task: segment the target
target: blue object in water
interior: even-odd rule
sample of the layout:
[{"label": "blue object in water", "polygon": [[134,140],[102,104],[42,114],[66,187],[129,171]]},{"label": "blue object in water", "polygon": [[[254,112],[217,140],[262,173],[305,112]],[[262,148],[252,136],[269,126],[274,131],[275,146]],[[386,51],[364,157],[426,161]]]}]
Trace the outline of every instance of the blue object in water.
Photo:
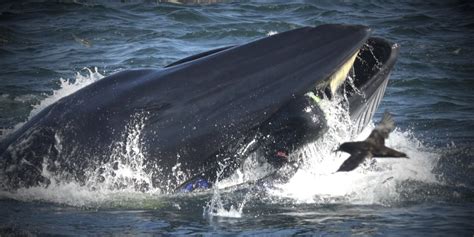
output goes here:
[{"label": "blue object in water", "polygon": [[188,184],[184,185],[181,191],[184,192],[191,192],[195,190],[196,189],[206,189],[210,187],[210,185],[208,181],[202,178],[198,178],[198,179],[190,181]]}]

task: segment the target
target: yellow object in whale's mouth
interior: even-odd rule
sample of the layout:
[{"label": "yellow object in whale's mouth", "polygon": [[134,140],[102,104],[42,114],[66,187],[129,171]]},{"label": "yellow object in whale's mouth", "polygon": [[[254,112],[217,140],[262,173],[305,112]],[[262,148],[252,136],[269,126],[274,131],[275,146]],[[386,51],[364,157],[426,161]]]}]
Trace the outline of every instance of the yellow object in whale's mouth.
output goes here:
[{"label": "yellow object in whale's mouth", "polygon": [[[344,82],[348,76],[349,72],[352,67],[359,52],[360,51],[357,51],[337,70],[330,76],[326,82],[316,86],[316,91],[326,91],[328,87],[329,89],[331,94],[330,96],[334,95],[339,88]],[[314,100],[317,104],[319,102],[321,98],[317,96],[321,94],[316,92],[316,95],[313,91],[309,91],[309,92],[305,94],[307,96]]]},{"label": "yellow object in whale's mouth", "polygon": [[354,55],[347,60],[335,73],[330,76],[329,81],[329,85],[331,92],[331,94],[335,94],[336,90],[344,83],[344,81],[347,77],[350,70],[354,63],[359,51],[357,51]]}]

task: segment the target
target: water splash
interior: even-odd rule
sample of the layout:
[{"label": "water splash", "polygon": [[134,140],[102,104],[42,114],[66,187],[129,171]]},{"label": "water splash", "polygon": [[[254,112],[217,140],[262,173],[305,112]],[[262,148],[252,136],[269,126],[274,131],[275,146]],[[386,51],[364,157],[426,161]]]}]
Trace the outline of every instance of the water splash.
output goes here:
[{"label": "water splash", "polygon": [[[79,72],[76,73],[74,80],[67,80],[60,77],[60,85],[59,89],[53,91],[53,93],[42,100],[41,100],[39,104],[34,105],[32,110],[31,110],[29,115],[27,121],[29,120],[45,108],[62,98],[69,95],[86,86],[90,84],[103,78],[105,76],[98,72],[97,66],[92,70],[87,68],[82,69],[86,72],[84,75]],[[20,128],[26,121],[17,124],[11,131],[8,131],[8,133],[12,132]]]},{"label": "water splash", "polygon": [[277,31],[270,31],[265,35],[270,36],[274,35],[278,33]]},{"label": "water splash", "polygon": [[214,217],[221,217],[238,218],[242,218],[243,209],[250,197],[249,193],[246,193],[242,200],[235,200],[231,198],[224,197],[220,196],[222,191],[218,188],[214,188],[211,199],[204,208],[203,216]]},{"label": "water splash", "polygon": [[[401,183],[408,180],[426,183],[440,183],[432,171],[436,164],[439,155],[417,139],[411,131],[403,131],[396,129],[386,141],[387,146],[403,151],[409,155],[410,159],[394,159],[386,158],[370,159],[352,172],[335,172],[349,155],[345,153],[333,152],[344,141],[364,140],[368,136],[374,127],[373,123],[368,125],[359,135],[353,133],[355,125],[351,121],[344,99],[336,97],[330,100],[326,99],[321,100],[319,104],[327,119],[329,129],[325,135],[316,141],[305,146],[291,155],[290,159],[301,158],[304,163],[288,182],[267,187],[261,187],[266,197],[276,203],[289,200],[294,203],[309,203],[324,204],[331,203],[392,205],[398,201],[404,188]],[[245,199],[235,199],[232,195],[223,195],[219,189],[215,189],[211,200],[204,209],[205,214],[212,216],[231,217],[241,217],[253,189],[249,189]],[[258,157],[249,157],[250,168],[237,170],[234,175],[220,182],[224,184],[218,187],[227,187],[251,180],[258,174],[267,172],[267,167],[259,166]]]},{"label": "water splash", "polygon": [[141,136],[148,114],[146,113],[136,113],[131,118],[124,130],[120,139],[114,142],[110,158],[103,164],[99,167],[89,171],[87,175],[89,179],[87,186],[93,190],[101,189],[104,190],[124,190],[142,192],[151,192],[155,193],[161,190],[153,188],[152,173],[146,171],[145,160],[145,156],[142,145]]},{"label": "water splash", "polygon": [[[246,204],[252,197],[253,193],[245,191],[241,193],[234,192],[235,185],[246,183],[257,180],[264,177],[265,175],[270,173],[274,169],[267,163],[262,163],[261,158],[256,152],[250,154],[248,158],[244,160],[244,162],[231,176],[221,180],[218,179],[214,184],[214,188],[212,189],[211,200],[204,206],[203,215],[210,217],[217,217],[240,218],[243,214],[243,209]],[[221,170],[223,170],[223,165],[221,165]]]},{"label": "water splash", "polygon": [[69,95],[86,86],[90,84],[103,78],[104,77],[100,72],[99,74],[98,70],[96,66],[93,70],[86,68],[82,69],[87,73],[84,76],[81,72],[77,72],[75,77],[73,81],[71,81],[61,78],[60,81],[60,87],[58,90],[54,90],[52,95],[48,96],[37,105],[36,104],[31,112],[30,111],[29,119],[38,113],[43,109],[57,101],[62,98]]},{"label": "water splash", "polygon": [[[8,198],[25,201],[45,201],[65,204],[73,206],[98,206],[113,202],[121,206],[123,200],[136,200],[131,202],[137,204],[156,194],[160,193],[159,189],[152,188],[151,174],[144,171],[144,155],[141,144],[141,133],[147,119],[147,113],[138,113],[133,115],[122,133],[121,139],[111,145],[111,154],[107,162],[92,170],[86,172],[88,179],[84,184],[64,177],[64,175],[52,172],[48,168],[49,158],[44,156],[41,175],[51,181],[49,184],[35,187],[23,188],[13,191],[0,191],[0,198]],[[70,94],[104,77],[96,68],[92,70],[85,68],[86,74],[77,73],[75,79],[70,81],[61,78],[61,87],[34,107],[29,116],[31,118],[49,105]],[[61,152],[61,133],[55,132],[55,147],[57,151]],[[23,123],[16,125],[20,127]]]},{"label": "water splash", "polygon": [[300,150],[298,155],[302,156],[306,164],[287,182],[269,190],[270,194],[278,198],[291,198],[297,203],[340,203],[363,204],[375,204],[390,205],[398,200],[402,181],[413,180],[429,183],[438,183],[436,177],[432,172],[436,162],[437,154],[427,148],[409,131],[404,132],[396,129],[386,141],[386,145],[406,152],[411,159],[401,159],[379,158],[367,160],[363,165],[351,172],[335,172],[344,160],[348,158],[349,154],[332,152],[339,144],[346,141],[363,140],[368,137],[375,124],[370,124],[356,137],[350,132],[353,127],[346,110],[337,105],[339,101],[323,100],[321,107],[325,112],[330,129],[322,138],[313,143],[309,144]]},{"label": "water splash", "polygon": [[[438,156],[434,153],[429,151],[424,151],[425,147],[417,145],[417,140],[400,131],[395,131],[388,140],[387,145],[406,152],[410,157],[410,159],[372,159],[357,169],[351,172],[345,172],[333,173],[348,156],[347,154],[333,154],[329,152],[313,153],[307,158],[311,159],[310,165],[298,171],[292,179],[288,182],[271,191],[272,195],[279,197],[293,198],[297,203],[340,203],[363,204],[376,204],[389,205],[397,202],[399,198],[400,189],[404,189],[398,185],[403,181],[410,180],[415,180],[427,183],[438,183],[435,175],[431,172],[435,163],[431,158]],[[368,128],[362,133],[367,135],[371,128]],[[363,139],[366,137],[362,135],[357,139]]]},{"label": "water splash", "polygon": [[[83,183],[64,178],[61,174],[50,172],[47,167],[49,162],[48,157],[44,157],[41,175],[51,181],[49,184],[45,185],[26,188],[21,188],[12,192],[0,191],[0,198],[5,197],[25,201],[46,201],[84,207],[107,206],[112,204],[120,206],[135,205],[139,205],[148,199],[160,194],[160,190],[152,187],[152,173],[146,172],[144,161],[145,157],[141,143],[141,133],[147,119],[147,114],[141,113],[137,113],[132,116],[129,122],[126,126],[120,139],[114,143],[110,157],[105,163],[86,172],[87,181]],[[60,137],[56,137],[59,145],[61,142]]]}]

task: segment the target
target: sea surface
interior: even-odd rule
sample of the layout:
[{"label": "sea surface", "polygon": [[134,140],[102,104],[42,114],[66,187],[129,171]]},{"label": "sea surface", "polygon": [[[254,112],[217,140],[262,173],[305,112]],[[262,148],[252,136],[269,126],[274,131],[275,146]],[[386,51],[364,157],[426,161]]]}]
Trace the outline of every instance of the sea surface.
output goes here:
[{"label": "sea surface", "polygon": [[[149,68],[157,69],[181,58],[218,47],[243,43],[303,26],[315,26],[327,23],[362,24],[372,27],[373,35],[385,38],[400,45],[400,53],[382,102],[374,118],[375,123],[386,109],[393,113],[397,128],[387,141],[388,145],[407,153],[410,159],[377,160],[347,174],[333,173],[343,159],[343,155],[329,152],[339,143],[350,137],[339,133],[350,130],[349,124],[330,123],[340,132],[319,143],[309,145],[305,150],[309,162],[286,183],[270,189],[216,190],[195,194],[162,194],[158,191],[111,190],[106,187],[91,189],[72,182],[57,183],[49,186],[0,192],[0,235],[204,235],[279,236],[302,235],[329,236],[474,236],[474,4],[470,1],[375,1],[229,1],[63,1],[0,1],[0,126],[3,137],[46,106],[101,78],[126,69]],[[355,139],[364,139],[370,132],[372,124]],[[335,119],[338,112],[328,109],[329,119]]]}]

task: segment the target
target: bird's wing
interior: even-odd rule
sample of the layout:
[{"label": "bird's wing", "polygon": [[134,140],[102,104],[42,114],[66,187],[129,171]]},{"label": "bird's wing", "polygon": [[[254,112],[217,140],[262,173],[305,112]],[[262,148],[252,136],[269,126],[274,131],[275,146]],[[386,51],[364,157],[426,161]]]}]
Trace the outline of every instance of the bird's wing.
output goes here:
[{"label": "bird's wing", "polygon": [[402,152],[400,152],[391,148],[389,148],[384,146],[377,149],[374,149],[372,152],[374,157],[389,157],[396,158],[394,157],[408,158],[406,154]]},{"label": "bird's wing", "polygon": [[352,153],[350,157],[343,162],[343,163],[337,171],[338,172],[345,171],[345,172],[354,170],[356,168],[367,158],[368,158],[372,157],[371,153],[367,151],[359,151]]},{"label": "bird's wing", "polygon": [[395,127],[395,124],[393,119],[390,113],[386,111],[383,116],[382,120],[380,122],[374,129],[366,140],[366,141],[379,145],[384,145],[384,140],[389,137],[389,133],[393,131]]}]

